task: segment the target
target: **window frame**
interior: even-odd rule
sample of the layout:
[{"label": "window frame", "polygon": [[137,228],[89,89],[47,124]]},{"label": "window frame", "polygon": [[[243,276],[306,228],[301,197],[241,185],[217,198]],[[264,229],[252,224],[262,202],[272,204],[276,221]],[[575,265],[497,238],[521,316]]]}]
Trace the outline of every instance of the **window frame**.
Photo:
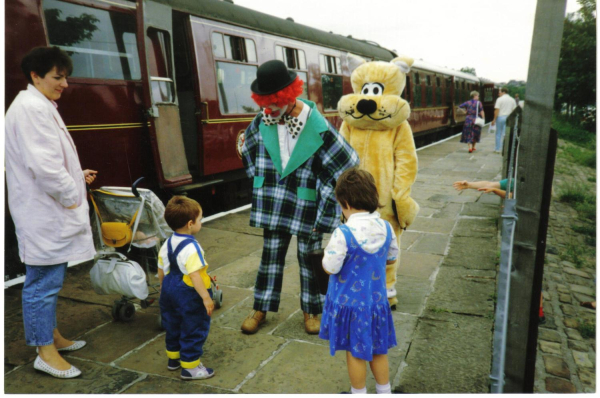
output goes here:
[{"label": "window frame", "polygon": [[[212,58],[215,62],[217,61],[229,62],[241,64],[258,65],[258,56],[256,42],[254,39],[246,36],[234,35],[215,29],[210,31],[211,49]],[[245,60],[239,60],[227,57],[227,46],[225,36],[233,37],[240,40],[243,44],[243,55],[245,56]],[[213,47],[213,34],[220,34],[223,40],[223,44],[225,55],[224,57],[218,57],[215,53]],[[254,44],[255,61],[248,61],[248,47],[245,42],[250,41]],[[215,72],[216,70],[216,63],[215,65]]]}]

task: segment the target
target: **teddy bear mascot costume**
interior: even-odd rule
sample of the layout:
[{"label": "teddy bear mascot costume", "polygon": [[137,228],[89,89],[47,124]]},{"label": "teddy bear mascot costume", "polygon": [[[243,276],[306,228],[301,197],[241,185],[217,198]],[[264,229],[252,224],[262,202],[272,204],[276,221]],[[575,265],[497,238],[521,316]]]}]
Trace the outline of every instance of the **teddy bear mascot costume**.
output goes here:
[{"label": "teddy bear mascot costume", "polygon": [[[397,237],[399,248],[401,234],[415,219],[419,210],[418,204],[410,197],[411,189],[417,174],[417,156],[412,131],[407,120],[410,114],[409,103],[400,97],[405,86],[406,76],[414,61],[407,57],[398,57],[389,62],[376,61],[368,62],[357,56],[349,54],[348,59],[352,71],[351,82],[354,93],[342,97],[338,104],[338,111],[343,121],[340,132],[356,151],[360,159],[360,167],[368,171],[374,176],[378,190],[380,203],[383,207],[380,211],[381,217],[389,222],[393,228]],[[388,300],[392,310],[396,309],[397,300],[395,287],[397,270],[399,262],[399,257],[395,263],[386,267],[386,279]]]},{"label": "teddy bear mascot costume", "polygon": [[320,320],[318,315],[322,313],[323,297],[319,292],[318,286],[308,259],[308,252],[321,248],[322,233],[332,233],[339,223],[341,211],[334,194],[335,182],[345,169],[358,165],[358,155],[337,131],[318,111],[314,102],[297,98],[303,93],[303,81],[281,61],[273,60],[261,65],[257,71],[257,77],[251,85],[253,99],[262,109],[246,130],[242,150],[242,158],[248,177],[253,179],[253,188],[250,226],[264,228],[264,246],[255,285],[253,310],[243,322],[241,329],[247,334],[255,333],[265,320],[267,311],[277,312],[279,307],[286,253],[292,236],[297,235],[301,286],[300,304],[304,314],[305,331],[310,334],[317,334],[320,329]]}]

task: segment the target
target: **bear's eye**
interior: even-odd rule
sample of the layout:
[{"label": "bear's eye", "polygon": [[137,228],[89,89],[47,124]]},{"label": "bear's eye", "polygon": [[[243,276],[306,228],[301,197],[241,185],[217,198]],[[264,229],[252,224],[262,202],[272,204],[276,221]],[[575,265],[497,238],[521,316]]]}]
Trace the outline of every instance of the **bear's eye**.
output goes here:
[{"label": "bear's eye", "polygon": [[362,88],[361,93],[363,95],[378,96],[382,95],[384,90],[384,86],[380,83],[365,83]]}]

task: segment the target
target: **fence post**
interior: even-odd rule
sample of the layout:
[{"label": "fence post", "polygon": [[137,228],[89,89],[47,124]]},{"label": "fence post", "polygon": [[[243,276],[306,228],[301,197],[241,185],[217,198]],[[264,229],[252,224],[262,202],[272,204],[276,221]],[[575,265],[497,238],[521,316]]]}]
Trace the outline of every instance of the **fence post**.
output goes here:
[{"label": "fence post", "polygon": [[554,163],[554,154],[548,153],[552,149],[550,129],[566,5],[566,0],[546,0],[537,2],[536,14],[527,83],[526,104],[523,113],[523,123],[518,152],[517,181],[517,212],[519,220],[515,230],[514,254],[508,317],[506,360],[505,371],[506,381],[504,393],[524,392],[529,393],[533,392],[537,338],[538,312],[543,272],[547,223],[550,202],[548,185],[551,181],[553,171],[546,168]]}]

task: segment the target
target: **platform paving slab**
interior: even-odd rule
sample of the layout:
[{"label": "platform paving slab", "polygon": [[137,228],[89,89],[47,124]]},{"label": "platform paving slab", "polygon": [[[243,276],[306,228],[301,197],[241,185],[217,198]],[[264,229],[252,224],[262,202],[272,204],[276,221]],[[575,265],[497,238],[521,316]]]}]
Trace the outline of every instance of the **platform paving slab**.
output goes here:
[{"label": "platform paving slab", "polygon": [[130,322],[118,322],[110,321],[103,325],[81,336],[88,344],[82,349],[68,354],[69,357],[83,358],[99,362],[110,363],[120,358],[124,355],[148,341],[154,338],[163,332],[158,322],[158,316],[150,314],[140,313],[136,313],[135,318]]},{"label": "platform paving slab", "polygon": [[89,361],[70,358],[69,362],[81,370],[83,375],[73,379],[58,379],[34,369],[32,362],[15,370],[5,377],[4,386],[4,392],[8,394],[59,394],[63,395],[70,394],[117,394],[141,377],[138,373]]},{"label": "platform paving slab", "polygon": [[147,375],[146,377],[133,384],[122,392],[124,394],[142,394],[146,395],[155,394],[234,394],[230,390],[215,388],[204,384],[200,381],[188,380],[177,380],[169,378],[151,375]]},{"label": "platform paving slab", "polygon": [[[266,321],[259,328],[256,334],[268,334],[284,322],[295,312],[300,308],[300,302],[298,297],[286,293],[282,293],[278,312],[267,312]],[[211,323],[211,327],[225,328],[241,332],[241,326],[245,318],[250,314],[253,309],[253,305],[254,301],[253,297],[249,297],[236,306],[225,312]]]},{"label": "platform paving slab", "polygon": [[209,265],[209,271],[213,272],[222,266],[230,263],[257,250],[262,249],[263,245],[263,240],[262,236],[238,233],[211,228],[207,227],[202,228],[196,236],[206,254],[206,258]]},{"label": "platform paving slab", "polygon": [[[81,336],[88,331],[108,322],[112,319],[110,313],[110,308],[105,306],[79,302],[59,298],[57,305],[57,319],[58,327],[65,338],[71,339],[75,339]],[[26,364],[34,360],[37,355],[34,347],[30,347],[26,346],[23,324],[22,311],[12,311],[4,316],[4,362],[13,365],[21,365]],[[19,310],[21,306],[19,300],[18,305]]]},{"label": "platform paving slab", "polygon": [[488,270],[495,270],[497,266],[499,249],[495,240],[491,238],[467,237],[453,237],[450,242],[448,252],[443,262],[443,266],[450,267],[463,267],[471,269]]},{"label": "platform paving slab", "polygon": [[397,306],[397,311],[401,313],[416,315],[420,315],[422,313],[425,303],[426,298],[429,296],[432,290],[432,284],[430,280],[416,277],[406,276],[398,277],[396,285],[398,303]]},{"label": "platform paving slab", "polygon": [[431,218],[417,217],[416,219],[410,227],[410,230],[414,232],[423,232],[434,233],[449,234],[454,226],[455,221],[450,219],[443,219],[439,218],[437,219]]},{"label": "platform paving slab", "polygon": [[459,267],[441,267],[436,279],[435,289],[431,294],[427,302],[427,309],[432,310],[437,309],[457,313],[493,317],[496,279],[496,271],[484,271]]},{"label": "platform paving slab", "polygon": [[[195,383],[217,388],[233,390],[258,368],[261,363],[271,357],[286,341],[281,338],[262,334],[252,335],[245,335],[240,332],[221,328],[213,328],[204,346],[204,353],[202,357],[202,364],[215,370],[215,376],[209,379],[193,381]],[[130,370],[156,376],[166,377],[176,380],[180,380],[180,371],[168,371],[166,358],[164,336],[160,336],[148,344],[133,352],[126,357],[116,362],[119,367]]]},{"label": "platform paving slab", "polygon": [[443,256],[431,254],[414,252],[401,250],[400,253],[400,263],[397,270],[397,280],[401,279],[404,277],[414,277],[422,279],[430,279],[434,273],[439,267],[442,260]]},{"label": "platform paving slab", "polygon": [[430,234],[422,237],[410,250],[412,251],[431,254],[443,255],[448,245],[449,239],[450,239],[449,235],[443,234]]},{"label": "platform paving slab", "polygon": [[262,238],[264,232],[262,228],[250,227],[249,222],[251,209],[247,209],[239,212],[229,214],[225,217],[221,217],[207,222],[203,222],[203,228],[215,229],[242,234],[258,236]]},{"label": "platform paving slab", "polygon": [[[399,384],[393,392],[412,393],[489,393],[489,376],[491,368],[491,334],[493,319],[446,313],[432,313],[428,311],[424,317],[420,318],[406,360],[406,366],[401,373]],[[467,348],[469,352],[478,355],[464,355]]]},{"label": "platform paving slab", "polygon": [[454,220],[461,211],[464,204],[458,203],[449,203],[446,205],[431,216],[433,218],[437,218],[452,219]]}]

